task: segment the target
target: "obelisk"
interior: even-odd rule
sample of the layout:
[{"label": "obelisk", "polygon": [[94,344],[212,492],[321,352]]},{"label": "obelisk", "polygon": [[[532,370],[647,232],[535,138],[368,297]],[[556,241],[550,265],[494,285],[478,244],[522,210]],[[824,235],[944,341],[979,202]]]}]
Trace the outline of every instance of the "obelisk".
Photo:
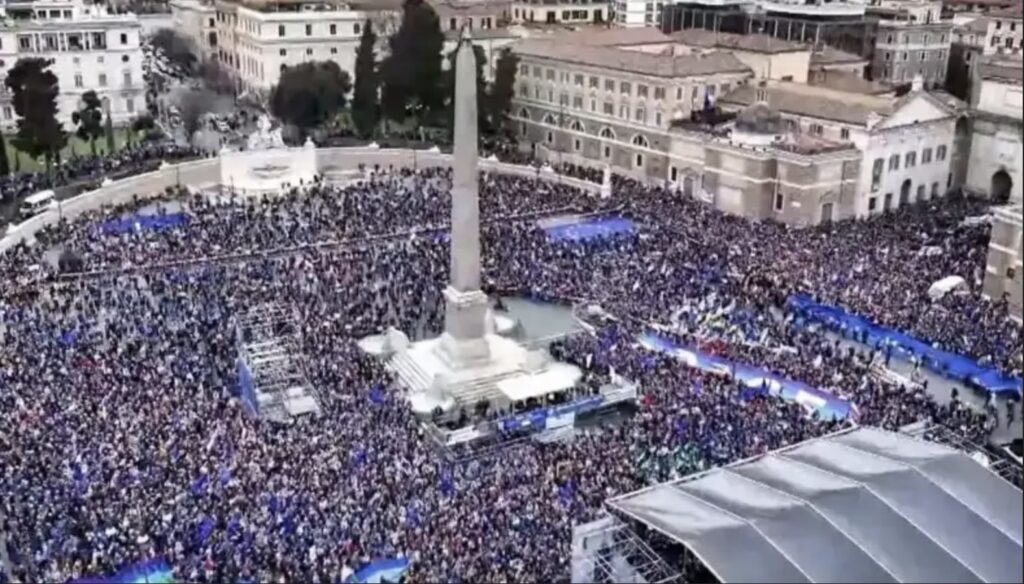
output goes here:
[{"label": "obelisk", "polygon": [[455,61],[453,182],[451,190],[450,281],[444,292],[446,301],[445,330],[438,345],[440,354],[452,370],[483,365],[489,361],[489,346],[485,336],[485,323],[488,305],[487,297],[480,289],[480,265],[477,99],[476,60],[469,29],[463,26]]}]

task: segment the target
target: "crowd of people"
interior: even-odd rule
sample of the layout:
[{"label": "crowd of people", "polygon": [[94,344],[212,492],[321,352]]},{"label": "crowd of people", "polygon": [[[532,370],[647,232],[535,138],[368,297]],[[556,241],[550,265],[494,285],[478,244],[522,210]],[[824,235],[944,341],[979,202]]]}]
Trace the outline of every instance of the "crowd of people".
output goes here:
[{"label": "crowd of people", "polygon": [[106,178],[116,179],[154,169],[163,161],[172,162],[200,156],[199,152],[189,147],[184,147],[175,143],[161,140],[127,145],[113,155],[85,155],[72,157],[55,166],[52,172],[19,172],[0,178],[0,201],[14,200],[42,190],[59,188],[76,183],[98,182]]},{"label": "crowd of people", "polygon": [[[596,334],[577,334],[552,345],[553,356],[581,365],[591,383],[603,383],[616,371],[642,388],[636,415],[614,425],[591,427],[559,442],[529,441],[459,464],[438,455],[385,364],[358,349],[357,339],[393,326],[416,336],[436,334],[442,327],[451,177],[445,169],[378,170],[359,183],[340,187],[315,183],[275,198],[239,199],[173,194],[189,219],[172,227],[109,233],[99,226],[113,217],[162,212],[150,201],[86,214],[46,229],[36,246],[16,246],[0,258],[0,425],[0,526],[16,582],[65,581],[87,574],[110,574],[128,564],[156,556],[168,559],[180,581],[340,582],[369,560],[400,556],[410,560],[409,582],[568,582],[572,525],[599,516],[605,498],[824,434],[848,424],[636,346],[636,334],[650,327],[839,394],[857,404],[860,422],[892,429],[919,420],[944,425],[974,439],[983,439],[992,420],[956,400],[941,406],[924,390],[869,375],[876,358],[867,348],[851,350],[786,314],[785,298],[797,290],[847,307],[1018,373],[1022,342],[1000,302],[989,303],[977,291],[988,227],[962,220],[984,212],[983,202],[955,199],[932,202],[870,220],[799,231],[727,216],[671,191],[619,178],[609,200],[544,180],[489,174],[481,177],[483,276],[487,289],[599,305],[608,317],[594,321]],[[248,417],[237,399],[235,318],[242,310],[277,303],[293,307],[300,323],[300,361],[316,391],[323,413],[281,425]],[[550,240],[537,218],[612,212],[630,217],[636,233],[570,243]],[[74,251],[92,277],[62,277],[46,258],[53,245]],[[952,273],[967,279],[968,292],[934,304],[925,294],[932,281]]]}]

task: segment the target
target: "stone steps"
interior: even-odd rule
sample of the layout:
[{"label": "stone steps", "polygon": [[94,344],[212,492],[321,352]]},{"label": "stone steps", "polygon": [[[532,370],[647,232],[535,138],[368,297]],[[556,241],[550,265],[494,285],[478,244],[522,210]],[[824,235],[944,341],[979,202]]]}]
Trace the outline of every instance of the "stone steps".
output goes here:
[{"label": "stone steps", "polygon": [[388,363],[388,368],[397,375],[402,384],[411,392],[427,391],[430,387],[432,382],[426,372],[421,369],[417,363],[404,352],[399,352],[392,357]]}]

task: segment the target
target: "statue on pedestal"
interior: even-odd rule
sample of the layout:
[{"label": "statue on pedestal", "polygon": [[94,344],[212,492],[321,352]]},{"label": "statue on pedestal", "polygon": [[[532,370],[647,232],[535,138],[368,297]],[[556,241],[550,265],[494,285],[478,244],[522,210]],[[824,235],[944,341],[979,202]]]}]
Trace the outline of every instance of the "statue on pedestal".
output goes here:
[{"label": "statue on pedestal", "polygon": [[285,147],[280,126],[271,130],[271,122],[268,116],[264,114],[259,117],[257,121],[257,130],[248,136],[247,143],[247,150],[264,150]]}]

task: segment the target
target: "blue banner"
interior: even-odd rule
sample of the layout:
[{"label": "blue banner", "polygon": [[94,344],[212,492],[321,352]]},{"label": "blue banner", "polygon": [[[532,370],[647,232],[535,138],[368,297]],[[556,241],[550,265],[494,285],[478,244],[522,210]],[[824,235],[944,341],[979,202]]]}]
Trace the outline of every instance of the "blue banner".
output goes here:
[{"label": "blue banner", "polygon": [[131,565],[119,571],[114,576],[86,576],[72,581],[72,584],[171,584],[175,582],[170,564],[162,558],[156,558]]},{"label": "blue banner", "polygon": [[576,415],[599,408],[605,399],[601,396],[592,396],[556,406],[535,409],[524,413],[505,417],[499,421],[499,428],[506,432],[529,428],[543,431],[547,426],[548,417],[560,418],[569,414]]},{"label": "blue banner", "polygon": [[869,346],[884,350],[889,347],[896,354],[903,357],[917,356],[925,367],[944,376],[964,382],[969,382],[988,392],[995,393],[1022,393],[1022,378],[1005,375],[994,366],[985,366],[968,357],[932,347],[930,344],[911,335],[892,329],[880,326],[865,318],[851,314],[840,308],[819,303],[805,295],[794,295],[788,299],[787,306],[806,320],[818,323],[849,338]]},{"label": "blue banner", "polygon": [[761,393],[769,393],[806,406],[819,412],[823,418],[844,419],[856,414],[855,408],[849,401],[839,398],[828,392],[799,381],[787,379],[763,369],[735,362],[682,345],[652,332],[646,332],[640,336],[640,343],[649,349],[670,354],[692,367],[709,372],[733,377],[747,388],[743,395],[748,398]]},{"label": "blue banner", "polygon": [[409,566],[409,560],[402,558],[392,558],[371,562],[357,571],[344,582],[347,584],[381,584],[385,582],[392,583],[396,583],[400,581],[408,570]]}]

